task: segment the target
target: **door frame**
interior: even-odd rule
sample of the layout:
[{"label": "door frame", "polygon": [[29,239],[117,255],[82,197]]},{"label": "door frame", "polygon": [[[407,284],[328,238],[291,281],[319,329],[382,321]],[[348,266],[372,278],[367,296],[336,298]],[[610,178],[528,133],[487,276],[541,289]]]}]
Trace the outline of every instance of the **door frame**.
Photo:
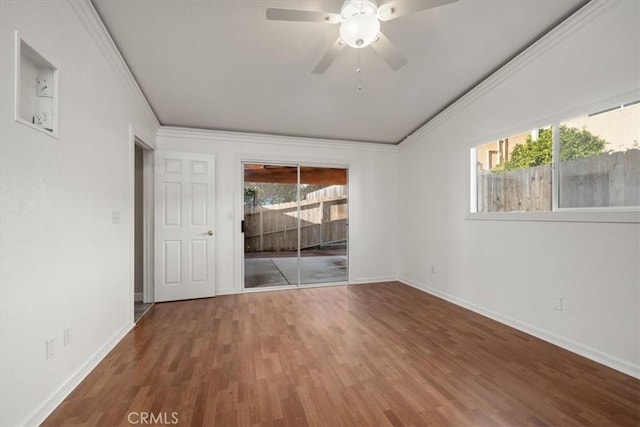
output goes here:
[{"label": "door frame", "polygon": [[143,261],[144,265],[143,286],[143,303],[154,303],[154,175],[154,150],[142,141],[138,141],[138,146],[143,149],[143,243]]},{"label": "door frame", "polygon": [[[350,164],[299,160],[274,160],[272,157],[267,160],[256,158],[243,157],[239,156],[236,163],[239,166],[237,191],[235,193],[238,197],[236,204],[237,213],[234,217],[239,218],[235,234],[238,243],[236,253],[237,266],[239,286],[240,292],[245,293],[310,288],[336,286],[342,286],[351,283],[351,240],[350,225],[351,220],[350,185]],[[253,164],[291,166],[298,166],[298,182],[300,179],[300,167],[313,167],[342,168],[346,170],[347,178],[347,273],[346,281],[308,284],[300,285],[300,270],[298,267],[298,283],[294,285],[288,285],[259,288],[245,288],[245,274],[244,267],[245,263],[244,250],[244,237],[241,231],[241,222],[244,218],[244,163]],[[298,265],[300,257],[300,242],[298,242]],[[298,240],[301,238],[298,232]]]},{"label": "door frame", "polygon": [[149,143],[147,139],[139,134],[134,127],[130,126],[130,142],[129,146],[130,160],[130,183],[131,195],[130,199],[131,207],[129,215],[130,219],[130,281],[129,300],[130,319],[133,323],[134,315],[135,279],[135,196],[134,190],[135,180],[135,151],[136,145],[142,149],[143,157],[143,270],[143,303],[154,303],[154,203],[154,159],[153,161],[155,147]]}]

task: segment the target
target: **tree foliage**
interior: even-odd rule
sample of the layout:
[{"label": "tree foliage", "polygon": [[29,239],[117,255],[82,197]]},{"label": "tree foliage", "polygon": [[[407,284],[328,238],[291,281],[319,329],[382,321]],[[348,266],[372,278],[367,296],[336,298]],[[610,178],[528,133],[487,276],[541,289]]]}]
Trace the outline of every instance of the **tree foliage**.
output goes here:
[{"label": "tree foliage", "polygon": [[[516,146],[510,155],[510,159],[502,165],[494,169],[497,171],[507,171],[516,169],[525,168],[551,163],[553,159],[552,128],[546,128],[539,131],[538,139],[533,140],[529,134],[525,143]],[[604,148],[607,143],[607,141],[593,134],[587,130],[560,125],[560,160],[563,162],[574,159],[590,157],[604,153]]]},{"label": "tree foliage", "polygon": [[[297,184],[275,183],[247,183],[245,186],[244,195],[245,207],[250,207],[265,206],[282,203],[293,202],[297,200]],[[308,194],[326,187],[326,185],[302,184],[300,187],[300,197],[303,201]]]},{"label": "tree foliage", "polygon": [[580,158],[585,158],[595,156],[604,153],[604,148],[609,142],[593,134],[587,130],[574,128],[561,125],[560,130],[561,147],[560,156],[562,162]]},{"label": "tree foliage", "polygon": [[508,171],[511,170],[531,167],[552,162],[552,133],[551,129],[544,129],[539,132],[539,137],[534,141],[529,134],[525,143],[515,146],[510,155],[510,159],[500,166],[500,170]]}]

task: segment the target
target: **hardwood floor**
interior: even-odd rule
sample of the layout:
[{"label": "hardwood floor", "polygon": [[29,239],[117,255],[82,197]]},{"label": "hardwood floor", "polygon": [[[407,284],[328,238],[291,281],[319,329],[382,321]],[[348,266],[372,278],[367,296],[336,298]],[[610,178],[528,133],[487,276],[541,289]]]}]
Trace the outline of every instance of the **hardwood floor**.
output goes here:
[{"label": "hardwood floor", "polygon": [[117,425],[142,424],[140,417],[169,424],[177,418],[179,425],[318,425],[322,426],[389,425],[628,426],[640,426],[640,381],[407,286],[396,282],[237,295],[182,302],[156,304],[135,328],[46,420],[45,426],[74,424],[95,425]]}]

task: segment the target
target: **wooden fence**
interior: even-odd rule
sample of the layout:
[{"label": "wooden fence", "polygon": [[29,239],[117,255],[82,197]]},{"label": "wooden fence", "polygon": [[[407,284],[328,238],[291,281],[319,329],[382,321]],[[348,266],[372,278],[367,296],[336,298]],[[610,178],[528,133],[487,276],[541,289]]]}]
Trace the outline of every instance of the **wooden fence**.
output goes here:
[{"label": "wooden fence", "polygon": [[305,200],[311,201],[309,200],[319,201],[323,199],[328,199],[343,198],[347,197],[347,185],[332,185],[319,190],[312,192],[306,194]]},{"label": "wooden fence", "polygon": [[[640,149],[623,151],[564,162],[559,170],[559,207],[567,208],[621,206],[640,206]],[[477,192],[478,212],[539,211],[549,211],[552,207],[552,171],[551,164],[504,172],[478,171],[477,180]]]},{"label": "wooden fence", "polygon": [[574,208],[587,207],[632,206],[640,206],[640,150],[634,149],[625,151],[568,161],[563,164],[559,171],[559,203],[560,207]]},{"label": "wooden fence", "polygon": [[489,171],[479,171],[477,179],[477,190],[478,212],[539,211],[551,211],[551,183],[552,173],[551,164],[528,168],[496,173]]},{"label": "wooden fence", "polygon": [[[297,250],[298,240],[297,234],[298,220],[297,203],[293,202],[262,207],[250,208],[245,211],[245,252],[266,252],[293,251]],[[347,240],[347,197],[342,197],[335,198],[300,202],[300,249],[318,247],[328,244]]]}]

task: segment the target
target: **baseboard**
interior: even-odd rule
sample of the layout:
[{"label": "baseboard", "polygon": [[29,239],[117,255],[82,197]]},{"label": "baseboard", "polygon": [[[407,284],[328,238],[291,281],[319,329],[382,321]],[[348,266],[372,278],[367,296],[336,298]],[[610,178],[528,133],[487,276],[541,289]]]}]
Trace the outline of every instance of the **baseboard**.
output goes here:
[{"label": "baseboard", "polygon": [[402,283],[452,303],[511,327],[560,347],[618,371],[636,378],[640,380],[640,366],[621,359],[614,356],[592,348],[555,334],[485,308],[476,304],[435,289],[423,284],[415,282],[402,277],[397,280]]},{"label": "baseboard", "polygon": [[375,277],[355,280],[348,282],[349,285],[370,284],[389,282],[397,281],[399,279],[395,276],[383,276],[379,277]]},{"label": "baseboard", "polygon": [[237,294],[242,293],[234,288],[229,288],[227,289],[216,289],[216,296],[229,295]]},{"label": "baseboard", "polygon": [[89,358],[89,360],[83,365],[64,383],[37,409],[20,425],[31,426],[36,426],[41,424],[87,376],[122,339],[135,325],[132,323],[127,323],[103,346]]}]

